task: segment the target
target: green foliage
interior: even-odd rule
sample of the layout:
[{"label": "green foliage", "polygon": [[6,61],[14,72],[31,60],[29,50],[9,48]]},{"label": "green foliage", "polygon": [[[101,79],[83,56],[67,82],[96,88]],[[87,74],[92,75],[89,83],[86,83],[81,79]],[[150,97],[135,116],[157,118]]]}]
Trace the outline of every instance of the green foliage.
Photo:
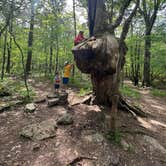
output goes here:
[{"label": "green foliage", "polygon": [[91,88],[89,87],[87,88],[81,88],[79,92],[79,96],[84,96],[89,93],[91,92]]},{"label": "green foliage", "polygon": [[139,99],[140,97],[140,93],[134,89],[133,89],[130,87],[126,85],[122,86],[124,87],[120,87],[120,92],[121,92],[123,96],[130,97],[135,99]]},{"label": "green foliage", "polygon": [[152,88],[151,93],[153,96],[162,97],[166,97],[166,90],[153,89]]},{"label": "green foliage", "polygon": [[5,77],[4,81],[0,82],[0,88],[2,84],[4,88],[5,87],[11,87],[9,88],[8,88],[12,96],[16,96],[25,102],[25,103],[30,101],[34,99],[33,98],[35,95],[35,93],[31,86],[29,86],[29,88],[30,100],[27,96],[27,91],[26,89],[23,81],[17,79],[17,80],[6,78]]},{"label": "green foliage", "polygon": [[113,143],[118,144],[116,145],[120,145],[121,140],[122,136],[122,135],[117,129],[115,133],[111,132],[113,131],[108,132],[105,136],[107,139]]}]

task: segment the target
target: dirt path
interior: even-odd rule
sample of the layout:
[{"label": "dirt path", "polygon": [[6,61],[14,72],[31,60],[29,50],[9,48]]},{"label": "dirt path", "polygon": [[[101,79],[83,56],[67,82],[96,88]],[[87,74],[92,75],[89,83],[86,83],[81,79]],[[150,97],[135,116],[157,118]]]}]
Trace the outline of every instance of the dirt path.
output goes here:
[{"label": "dirt path", "polygon": [[[148,118],[142,118],[138,117],[136,121],[129,113],[119,111],[118,116],[118,127],[120,131],[122,140],[120,144],[116,144],[107,140],[105,136],[108,131],[109,114],[109,110],[105,109],[103,112],[98,106],[90,106],[83,104],[74,106],[69,110],[64,106],[59,106],[48,108],[46,102],[44,103],[38,104],[38,109],[34,113],[28,114],[24,112],[24,104],[9,111],[4,112],[0,114],[0,166],[66,166],[73,161],[74,165],[81,166],[111,166],[115,165],[124,166],[162,166],[166,165],[166,103],[164,99],[151,96],[147,90],[139,90],[142,97],[138,102],[149,114]],[[25,139],[20,137],[19,133],[23,127],[34,123],[41,122],[48,119],[56,119],[67,111],[74,117],[74,124],[67,126],[58,126],[55,137],[41,141],[34,141]],[[52,91],[50,83],[34,83],[38,96],[46,96],[48,92]],[[77,95],[77,91],[69,90],[69,103],[82,99]]]}]

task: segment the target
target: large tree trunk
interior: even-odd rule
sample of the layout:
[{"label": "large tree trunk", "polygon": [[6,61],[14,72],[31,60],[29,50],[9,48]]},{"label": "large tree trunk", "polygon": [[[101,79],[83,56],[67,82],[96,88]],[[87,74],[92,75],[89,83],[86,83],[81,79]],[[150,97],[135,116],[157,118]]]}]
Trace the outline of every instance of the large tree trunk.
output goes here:
[{"label": "large tree trunk", "polygon": [[[92,23],[90,27],[90,34],[94,34],[95,38],[92,37],[82,43],[74,47],[72,51],[73,51],[77,67],[81,70],[81,72],[90,74],[94,92],[96,97],[95,102],[99,104],[109,105],[111,107],[111,111],[110,126],[113,133],[116,129],[116,119],[117,111],[118,107],[119,97],[120,96],[119,91],[120,73],[124,65],[127,48],[124,42],[126,36],[128,31],[131,20],[134,15],[139,4],[139,0],[130,15],[126,20],[122,29],[122,33],[121,34],[120,39],[115,38],[114,33],[115,28],[121,23],[125,9],[128,7],[131,1],[129,0],[125,2],[120,11],[119,17],[116,19],[114,24],[108,27],[108,14],[105,7],[105,0],[97,1],[96,11],[95,10],[95,0],[90,0],[92,1],[88,1],[92,7],[89,6],[89,19]],[[96,12],[95,21],[93,19],[91,11]],[[95,23],[94,30],[93,27],[93,20]]]},{"label": "large tree trunk", "polygon": [[108,33],[104,33],[103,35],[99,37],[94,40],[90,38],[89,41],[85,41],[85,42],[78,45],[78,46],[74,47],[73,52],[75,56],[75,60],[78,68],[84,73],[87,73],[91,75],[91,79],[93,87],[93,90],[95,94],[95,102],[98,104],[107,105],[111,107],[111,118],[110,123],[112,131],[114,132],[116,128],[116,118],[117,110],[119,95],[119,78],[120,72],[124,63],[124,58],[122,58],[121,64],[118,64],[120,55],[124,57],[125,56],[126,48],[125,44],[123,42],[123,45],[120,50],[118,40],[112,35]]}]

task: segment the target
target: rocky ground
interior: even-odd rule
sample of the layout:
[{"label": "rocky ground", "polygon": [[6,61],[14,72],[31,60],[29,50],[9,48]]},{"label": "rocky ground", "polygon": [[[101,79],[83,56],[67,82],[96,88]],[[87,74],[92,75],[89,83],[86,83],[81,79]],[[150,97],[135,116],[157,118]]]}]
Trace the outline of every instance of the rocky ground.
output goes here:
[{"label": "rocky ground", "polygon": [[141,99],[137,100],[137,101],[148,114],[147,118],[136,117],[138,118],[136,119],[129,113],[121,111],[118,112],[118,125],[119,131],[114,141],[107,140],[108,136],[109,110],[108,108],[101,108],[95,105],[77,104],[85,98],[77,96],[77,90],[72,89],[68,90],[68,99],[69,105],[64,104],[56,106],[48,107],[46,97],[52,90],[49,83],[38,82],[33,84],[37,94],[37,100],[41,99],[41,102],[36,103],[33,108],[33,111],[28,112],[25,104],[20,104],[7,110],[1,111],[0,116],[0,166],[84,166],[166,166],[166,100],[161,98],[154,97],[149,94],[149,90],[141,89],[137,89],[141,94]]}]

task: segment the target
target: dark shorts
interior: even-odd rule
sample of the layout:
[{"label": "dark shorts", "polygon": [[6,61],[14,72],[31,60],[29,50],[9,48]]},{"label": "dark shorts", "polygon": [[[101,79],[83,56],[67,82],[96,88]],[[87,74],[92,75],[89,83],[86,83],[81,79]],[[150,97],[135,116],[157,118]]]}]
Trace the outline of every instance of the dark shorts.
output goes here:
[{"label": "dark shorts", "polygon": [[69,78],[65,77],[63,77],[63,84],[68,84],[69,80]]},{"label": "dark shorts", "polygon": [[55,89],[59,89],[60,85],[58,84],[54,84],[54,87]]}]

